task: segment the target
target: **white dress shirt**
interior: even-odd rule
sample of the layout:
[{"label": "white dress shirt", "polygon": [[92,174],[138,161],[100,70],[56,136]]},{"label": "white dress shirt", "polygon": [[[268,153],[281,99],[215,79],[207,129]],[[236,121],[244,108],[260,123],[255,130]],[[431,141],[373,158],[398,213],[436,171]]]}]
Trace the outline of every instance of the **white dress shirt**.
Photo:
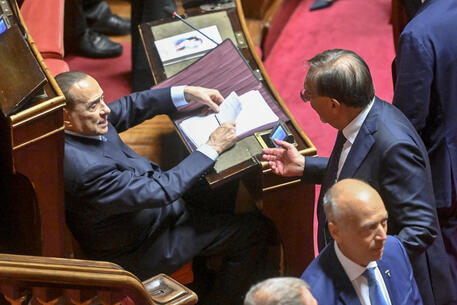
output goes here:
[{"label": "white dress shirt", "polygon": [[343,144],[343,148],[340,157],[338,165],[338,169],[336,179],[338,180],[341,170],[347,157],[354,142],[363,123],[372,107],[374,103],[374,98],[370,103],[370,104],[365,107],[362,112],[357,115],[342,131],[343,134],[347,141]]},{"label": "white dress shirt", "polygon": [[[171,88],[171,98],[174,105],[178,109],[187,105],[187,101],[185,100],[184,91],[185,86],[175,86]],[[217,152],[213,148],[206,144],[204,144],[196,149],[211,159],[216,160],[219,156]],[[104,137],[100,135],[92,136],[85,135],[74,132],[73,131],[65,130],[65,133],[81,137],[96,139],[102,141],[104,140]]]},{"label": "white dress shirt", "polygon": [[387,301],[387,304],[392,305],[389,295],[380,271],[377,265],[376,261],[372,261],[365,267],[359,265],[348,258],[342,253],[338,246],[336,242],[334,242],[335,249],[336,255],[338,259],[346,273],[353,286],[362,305],[372,305],[369,296],[369,288],[367,280],[363,274],[367,268],[375,268],[375,273],[376,279],[381,289],[382,294]]}]

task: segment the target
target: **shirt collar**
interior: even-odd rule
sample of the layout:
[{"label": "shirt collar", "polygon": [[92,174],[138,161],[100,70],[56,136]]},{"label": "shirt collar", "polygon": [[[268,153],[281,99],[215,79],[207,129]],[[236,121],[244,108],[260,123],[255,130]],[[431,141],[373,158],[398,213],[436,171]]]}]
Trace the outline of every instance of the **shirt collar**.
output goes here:
[{"label": "shirt collar", "polygon": [[352,144],[353,144],[360,129],[363,123],[372,107],[374,103],[375,98],[373,98],[373,100],[350,122],[347,126],[342,129],[342,132],[346,139]]},{"label": "shirt collar", "polygon": [[334,240],[334,247],[336,255],[342,266],[349,278],[351,282],[355,280],[363,274],[366,269],[371,268],[377,267],[377,265],[376,261],[372,261],[365,267],[359,265],[348,258],[343,254],[339,248],[337,243]]},{"label": "shirt collar", "polygon": [[85,135],[75,132],[68,130],[64,130],[65,133],[68,134],[79,137],[93,139],[97,140],[102,141],[102,137],[101,135],[97,135],[93,136]]}]

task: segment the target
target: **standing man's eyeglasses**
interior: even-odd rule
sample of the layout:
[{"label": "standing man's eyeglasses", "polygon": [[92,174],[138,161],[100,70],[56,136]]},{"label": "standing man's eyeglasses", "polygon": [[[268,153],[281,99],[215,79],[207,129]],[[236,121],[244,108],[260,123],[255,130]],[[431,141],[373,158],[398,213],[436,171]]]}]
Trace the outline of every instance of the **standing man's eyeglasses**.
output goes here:
[{"label": "standing man's eyeglasses", "polygon": [[310,98],[306,89],[304,87],[302,90],[301,88],[300,95],[301,99],[306,103],[306,102],[310,101]]}]

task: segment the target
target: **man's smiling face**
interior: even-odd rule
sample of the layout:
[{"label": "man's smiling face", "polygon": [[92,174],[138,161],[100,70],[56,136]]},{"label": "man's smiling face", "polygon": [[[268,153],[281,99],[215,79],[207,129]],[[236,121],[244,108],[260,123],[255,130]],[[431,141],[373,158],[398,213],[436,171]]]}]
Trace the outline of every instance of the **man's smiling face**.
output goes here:
[{"label": "man's smiling face", "polygon": [[65,109],[65,118],[69,123],[66,124],[66,129],[71,131],[90,136],[101,135],[108,133],[108,120],[107,120],[110,110],[105,103],[103,99],[103,91],[95,79],[89,76],[73,85],[70,92],[73,97],[74,101],[73,107]]}]

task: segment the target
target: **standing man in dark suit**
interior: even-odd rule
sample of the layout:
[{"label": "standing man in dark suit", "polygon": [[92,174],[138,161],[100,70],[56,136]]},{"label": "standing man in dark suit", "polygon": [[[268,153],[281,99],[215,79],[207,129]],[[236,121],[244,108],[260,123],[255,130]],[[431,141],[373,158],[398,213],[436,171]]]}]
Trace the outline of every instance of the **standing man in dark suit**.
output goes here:
[{"label": "standing man in dark suit", "polygon": [[[374,188],[360,180],[352,179],[344,179],[333,185],[325,194],[323,203],[328,222],[329,232],[334,239],[306,269],[301,278],[310,284],[312,293],[317,300],[319,304],[349,304],[354,305],[399,304],[418,305],[422,302],[407,254],[401,243],[397,238],[387,235],[387,223],[388,215],[381,198]],[[375,277],[370,279],[370,273]]]},{"label": "standing man in dark suit", "polygon": [[400,35],[397,57],[395,61],[396,74],[393,104],[399,108],[410,120],[420,135],[427,149],[430,161],[436,205],[438,209],[438,216],[445,246],[449,256],[453,278],[457,283],[457,36],[454,32],[457,28],[457,2],[452,0],[427,0],[408,24]]},{"label": "standing man in dark suit", "polygon": [[[202,206],[215,205],[226,199],[215,196],[212,202],[205,202],[201,193],[196,202],[182,198],[212,167],[217,156],[235,143],[235,124],[228,122],[223,124],[211,134],[209,140],[172,169],[163,172],[157,165],[137,154],[122,141],[118,133],[136,125],[159,114],[171,114],[189,103],[200,103],[216,111],[223,98],[217,90],[186,86],[144,91],[132,94],[106,105],[103,99],[103,92],[96,80],[82,72],[66,72],[55,77],[67,100],[64,115],[66,132],[64,166],[66,219],[68,225],[87,256],[92,259],[115,262],[144,280],[160,272],[170,274],[197,256],[223,256],[222,268],[216,273],[211,290],[211,304],[241,304],[243,295],[255,281],[263,278],[268,243],[274,233],[270,224],[259,213],[245,214],[216,214],[203,211]],[[205,302],[205,295],[200,296]]]},{"label": "standing man in dark suit", "polygon": [[328,123],[340,131],[330,158],[316,157],[302,157],[294,147],[285,142],[277,141],[283,149],[265,149],[264,159],[269,161],[270,166],[275,173],[286,176],[301,176],[304,183],[322,184],[321,191],[317,205],[318,227],[318,242],[320,250],[331,241],[322,204],[323,195],[335,182],[345,178],[357,178],[367,182],[379,192],[389,213],[389,234],[394,235],[402,242],[409,256],[424,304],[449,304],[455,300],[455,287],[449,272],[449,266],[437,220],[429,163],[426,150],[420,138],[406,117],[395,107],[375,97],[371,75],[367,65],[360,56],[351,51],[335,49],[322,52],[308,61],[310,66],[301,95],[305,102],[310,101],[312,107],[319,114],[322,121]]}]

